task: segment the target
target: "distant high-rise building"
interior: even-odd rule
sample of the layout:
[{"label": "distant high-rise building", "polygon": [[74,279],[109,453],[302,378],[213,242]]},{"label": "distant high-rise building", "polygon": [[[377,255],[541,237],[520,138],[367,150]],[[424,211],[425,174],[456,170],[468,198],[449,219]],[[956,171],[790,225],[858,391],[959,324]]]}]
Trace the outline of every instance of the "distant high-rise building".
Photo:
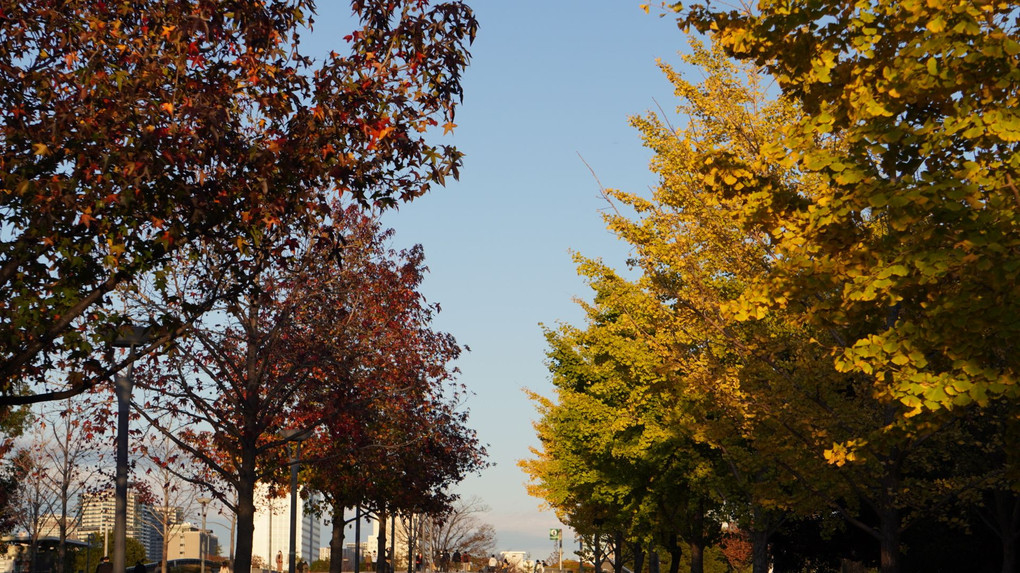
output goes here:
[{"label": "distant high-rise building", "polygon": [[[277,570],[277,556],[281,557],[284,571],[288,568],[290,548],[289,542],[290,506],[290,495],[271,499],[268,495],[268,488],[260,484],[257,488],[255,502],[256,506],[253,541],[253,555],[260,555],[270,569]],[[311,515],[305,515],[305,501],[297,497],[296,558],[311,563],[318,555],[320,532],[319,520]]]},{"label": "distant high-rise building", "polygon": [[[39,534],[40,537],[50,537],[59,538],[61,517],[56,514],[43,514],[40,519]],[[78,523],[72,516],[66,517],[66,539],[78,539]]]},{"label": "distant high-rise building", "polygon": [[[161,536],[154,524],[153,510],[151,506],[139,502],[135,493],[129,491],[127,498],[127,521],[126,536],[140,542],[145,547],[147,559],[154,560],[161,558]],[[112,536],[115,516],[115,497],[113,489],[95,494],[82,495],[81,506],[81,516],[78,531],[79,538],[84,539],[91,533],[105,534]]]},{"label": "distant high-rise building", "polygon": [[218,538],[207,529],[203,532],[201,528],[186,522],[172,526],[170,530],[167,556],[167,560],[184,559],[200,559],[203,549],[201,544],[205,544],[204,552],[206,557],[218,554]]}]

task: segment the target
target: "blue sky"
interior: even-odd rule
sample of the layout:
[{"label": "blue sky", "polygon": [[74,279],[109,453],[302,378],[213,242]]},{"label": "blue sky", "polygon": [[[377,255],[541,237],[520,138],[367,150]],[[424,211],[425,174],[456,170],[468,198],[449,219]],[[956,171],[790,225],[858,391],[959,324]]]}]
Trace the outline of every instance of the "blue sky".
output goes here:
[{"label": "blue sky", "polygon": [[[637,0],[469,0],[481,24],[465,79],[465,99],[456,119],[457,129],[440,141],[457,145],[466,155],[461,178],[385,216],[385,224],[396,229],[395,247],[423,244],[431,273],[422,290],[429,301],[443,306],[436,325],[472,349],[459,362],[461,380],[474,394],[467,403],[473,425],[488,448],[493,467],[456,488],[464,497],[479,496],[492,510],[481,518],[496,526],[499,550],[526,550],[534,558],[545,559],[552,550],[547,529],[560,526],[552,511],[540,511],[541,501],[525,493],[526,476],[515,465],[537,441],[531,425],[537,414],[521,388],[552,394],[544,361],[545,344],[539,323],[578,322],[582,317],[573,297],[588,298],[587,286],[576,276],[571,250],[621,266],[627,255],[626,247],[606,231],[599,215],[606,206],[599,193],[599,184],[641,193],[656,183],[648,168],[649,154],[628,122],[628,116],[675,105],[670,86],[656,65],[656,57],[679,66],[678,51],[687,45],[672,19],[645,14]],[[343,44],[338,37],[347,33],[347,2],[320,4],[312,47],[323,52]],[[573,547],[571,531],[564,532],[567,550]]]}]

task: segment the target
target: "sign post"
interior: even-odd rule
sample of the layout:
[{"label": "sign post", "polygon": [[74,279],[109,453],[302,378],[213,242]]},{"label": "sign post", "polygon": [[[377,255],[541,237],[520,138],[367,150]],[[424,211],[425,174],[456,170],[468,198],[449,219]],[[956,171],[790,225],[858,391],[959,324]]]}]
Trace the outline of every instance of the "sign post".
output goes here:
[{"label": "sign post", "polygon": [[558,569],[562,571],[562,529],[558,528],[549,528],[549,539],[554,541],[556,543],[558,559]]}]

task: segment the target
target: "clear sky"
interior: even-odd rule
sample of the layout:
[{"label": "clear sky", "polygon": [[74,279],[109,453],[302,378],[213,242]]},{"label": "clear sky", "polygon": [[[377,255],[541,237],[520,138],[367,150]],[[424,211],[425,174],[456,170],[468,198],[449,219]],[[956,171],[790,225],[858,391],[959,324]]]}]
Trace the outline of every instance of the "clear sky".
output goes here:
[{"label": "clear sky", "polygon": [[[547,529],[561,526],[552,512],[540,510],[541,501],[526,495],[526,477],[516,464],[537,443],[531,423],[537,416],[522,387],[551,395],[541,323],[578,322],[582,317],[573,297],[589,298],[587,286],[577,277],[570,253],[575,250],[622,267],[627,248],[605,230],[599,212],[607,206],[599,195],[599,184],[641,193],[656,183],[648,168],[649,155],[627,118],[661,106],[671,112],[676,105],[668,83],[656,65],[657,58],[679,66],[677,52],[687,45],[674,20],[644,13],[638,0],[468,0],[481,23],[465,80],[465,99],[456,119],[458,127],[441,141],[456,144],[466,155],[460,181],[434,191],[384,218],[386,225],[396,229],[395,248],[422,243],[431,272],[423,290],[428,300],[443,306],[436,325],[472,349],[459,362],[461,380],[474,394],[467,403],[473,424],[488,449],[493,467],[456,488],[464,496],[480,496],[492,511],[481,517],[496,527],[499,550],[527,551],[536,559],[545,559],[553,549]],[[323,52],[344,45],[339,37],[348,33],[349,3],[322,1],[311,46]],[[574,548],[572,531],[565,531],[566,550]]]}]

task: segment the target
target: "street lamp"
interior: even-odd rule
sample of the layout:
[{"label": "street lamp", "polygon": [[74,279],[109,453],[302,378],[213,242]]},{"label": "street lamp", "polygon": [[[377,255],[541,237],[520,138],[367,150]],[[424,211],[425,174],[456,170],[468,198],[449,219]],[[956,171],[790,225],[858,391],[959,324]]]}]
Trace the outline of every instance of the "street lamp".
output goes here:
[{"label": "street lamp", "polygon": [[205,558],[207,538],[205,531],[206,529],[206,511],[208,503],[212,501],[210,497],[200,497],[195,500],[202,506],[202,524],[199,539],[199,547],[200,573],[205,573]]},{"label": "street lamp", "polygon": [[291,497],[289,541],[289,564],[288,573],[295,573],[296,569],[296,542],[297,508],[297,485],[301,442],[309,437],[308,430],[290,429],[285,429],[281,431],[282,437],[287,441],[294,443],[291,462]]},{"label": "street lamp", "polygon": [[115,374],[115,386],[118,404],[116,462],[114,544],[113,571],[120,573],[126,571],[127,490],[127,470],[129,415],[129,410],[133,381],[133,365],[136,347],[145,344],[149,341],[148,328],[131,325],[126,325],[119,330],[113,342],[115,348],[129,348],[127,374]]}]

